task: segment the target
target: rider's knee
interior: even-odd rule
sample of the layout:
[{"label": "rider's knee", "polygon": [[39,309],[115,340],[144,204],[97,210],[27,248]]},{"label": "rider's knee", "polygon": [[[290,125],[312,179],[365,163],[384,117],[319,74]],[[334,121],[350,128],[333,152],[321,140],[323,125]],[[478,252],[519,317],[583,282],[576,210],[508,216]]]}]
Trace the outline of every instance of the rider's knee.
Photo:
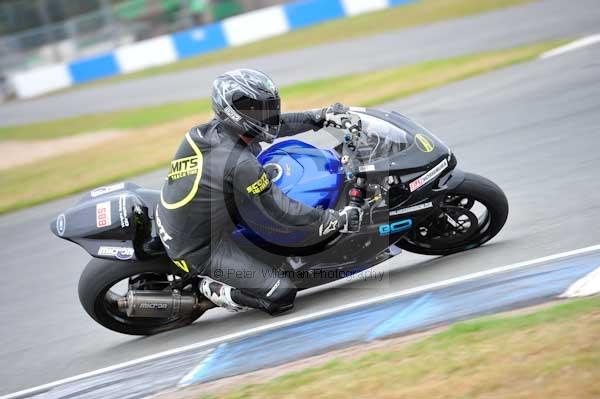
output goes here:
[{"label": "rider's knee", "polygon": [[278,279],[265,295],[265,299],[273,303],[278,304],[283,306],[293,304],[297,293],[297,289],[295,285],[287,278]]},{"label": "rider's knee", "polygon": [[276,315],[292,309],[297,292],[296,286],[288,279],[278,279],[265,295],[264,295],[262,299],[266,305],[264,309],[267,312],[272,315]]}]

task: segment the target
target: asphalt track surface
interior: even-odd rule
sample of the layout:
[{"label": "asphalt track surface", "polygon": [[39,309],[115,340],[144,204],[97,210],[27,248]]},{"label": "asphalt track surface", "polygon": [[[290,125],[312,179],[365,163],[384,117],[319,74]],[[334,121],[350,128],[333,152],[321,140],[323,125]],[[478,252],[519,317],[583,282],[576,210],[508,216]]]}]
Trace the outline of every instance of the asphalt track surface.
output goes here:
[{"label": "asphalt track surface", "polygon": [[234,62],[226,65],[216,65],[106,86],[84,88],[41,98],[10,103],[0,106],[0,126],[26,123],[86,114],[206,97],[214,77],[226,70],[242,67],[251,67],[263,70],[271,75],[280,86],[312,79],[331,77],[350,73],[363,72],[490,50],[501,49],[553,39],[575,38],[597,32],[600,25],[600,9],[596,0],[546,0],[540,2],[425,26],[390,32],[375,36],[322,45],[296,51]]},{"label": "asphalt track surface", "polygon": [[[405,253],[373,270],[386,272],[384,279],[337,283],[301,293],[294,312],[282,318],[305,314],[354,301],[516,262],[597,244],[600,237],[600,92],[600,48],[599,44],[545,60],[538,60],[497,71],[389,104],[385,108],[398,110],[422,122],[450,145],[457,155],[460,167],[490,177],[506,191],[511,205],[511,213],[506,227],[493,241],[481,248],[444,258],[431,258]],[[254,311],[243,314],[229,314],[219,309],[211,311],[192,326],[152,337],[138,338],[113,333],[95,324],[81,309],[77,297],[77,279],[89,256],[77,247],[52,236],[48,229],[49,219],[74,201],[70,198],[1,217],[0,222],[2,272],[0,350],[0,393],[7,393],[158,352],[272,322],[272,318]],[[162,175],[160,171],[136,180],[145,185],[158,188]]]}]

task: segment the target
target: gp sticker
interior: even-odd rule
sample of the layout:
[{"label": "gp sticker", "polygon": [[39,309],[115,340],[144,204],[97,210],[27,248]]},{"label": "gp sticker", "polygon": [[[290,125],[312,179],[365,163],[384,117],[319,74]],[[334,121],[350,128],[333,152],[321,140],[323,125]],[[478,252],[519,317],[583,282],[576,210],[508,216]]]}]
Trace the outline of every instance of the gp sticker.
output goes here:
[{"label": "gp sticker", "polygon": [[380,225],[379,228],[379,232],[380,236],[387,236],[401,232],[405,231],[411,228],[413,224],[411,219],[401,220],[390,224]]},{"label": "gp sticker", "polygon": [[258,195],[264,192],[270,185],[270,181],[268,178],[266,173],[263,173],[259,179],[254,183],[247,187],[247,192],[251,194]]},{"label": "gp sticker", "polygon": [[435,145],[433,141],[424,135],[419,133],[415,135],[415,142],[418,148],[422,151],[426,153],[429,153],[433,151],[435,147]]}]

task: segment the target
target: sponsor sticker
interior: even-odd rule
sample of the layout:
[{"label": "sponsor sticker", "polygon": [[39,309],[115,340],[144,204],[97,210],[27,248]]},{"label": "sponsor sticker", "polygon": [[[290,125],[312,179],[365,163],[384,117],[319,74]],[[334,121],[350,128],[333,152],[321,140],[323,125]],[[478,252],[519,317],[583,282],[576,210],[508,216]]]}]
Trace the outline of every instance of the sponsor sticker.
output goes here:
[{"label": "sponsor sticker", "polygon": [[169,180],[177,180],[191,175],[195,175],[199,172],[200,160],[198,155],[188,157],[174,160],[171,162],[170,169],[168,176]]},{"label": "sponsor sticker", "polygon": [[366,172],[375,171],[375,166],[373,165],[362,165],[360,166],[359,167],[359,172]]},{"label": "sponsor sticker", "polygon": [[62,215],[59,215],[56,221],[56,229],[59,236],[63,236],[65,232],[66,226],[66,219],[64,214],[60,214]]},{"label": "sponsor sticker", "polygon": [[128,212],[126,203],[127,199],[127,195],[121,195],[119,198],[119,216],[122,229],[123,228],[129,227],[129,223]]},{"label": "sponsor sticker", "polygon": [[111,215],[111,201],[96,204],[96,224],[97,228],[101,228],[109,226],[112,224]]},{"label": "sponsor sticker", "polygon": [[169,306],[165,303],[150,303],[144,302],[139,305],[140,308],[145,309],[162,310],[166,310],[168,307]]},{"label": "sponsor sticker", "polygon": [[423,152],[428,153],[433,151],[435,147],[434,143],[431,139],[424,135],[419,133],[415,135],[415,142],[418,148]]},{"label": "sponsor sticker", "polygon": [[410,207],[392,211],[389,212],[390,216],[392,216],[410,213],[426,209],[433,207],[433,206],[432,202],[428,202],[426,203],[417,205]]},{"label": "sponsor sticker", "polygon": [[410,191],[413,192],[425,185],[434,179],[442,172],[448,167],[448,162],[445,158],[442,162],[426,173],[409,184]]},{"label": "sponsor sticker", "polygon": [[128,260],[133,258],[134,254],[134,249],[129,247],[115,247],[101,246],[98,251],[98,256],[111,257],[121,260]]},{"label": "sponsor sticker", "polygon": [[165,248],[170,249],[169,245],[166,242],[172,240],[172,236],[169,235],[163,225],[159,217],[158,212],[158,208],[157,206],[156,213],[156,223],[158,228],[159,236],[161,241],[165,247]]},{"label": "sponsor sticker", "polygon": [[247,187],[247,192],[250,194],[258,195],[264,192],[270,185],[270,181],[266,173],[263,173],[259,179],[254,183]]},{"label": "sponsor sticker", "polygon": [[93,197],[97,197],[105,194],[124,189],[125,185],[125,183],[119,183],[113,185],[105,186],[97,188],[91,191],[91,196]]},{"label": "sponsor sticker", "polygon": [[380,225],[379,228],[379,232],[380,236],[387,236],[391,234],[394,234],[408,230],[412,227],[412,219],[407,219],[399,221],[390,224]]},{"label": "sponsor sticker", "polygon": [[226,107],[224,111],[226,114],[228,116],[235,121],[238,122],[241,120],[241,116],[236,113],[231,107]]}]

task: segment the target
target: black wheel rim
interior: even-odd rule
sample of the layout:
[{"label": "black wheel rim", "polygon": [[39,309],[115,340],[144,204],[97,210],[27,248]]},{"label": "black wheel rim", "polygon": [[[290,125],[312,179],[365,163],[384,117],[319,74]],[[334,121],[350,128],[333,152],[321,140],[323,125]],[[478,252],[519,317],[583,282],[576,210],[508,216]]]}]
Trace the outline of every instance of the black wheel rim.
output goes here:
[{"label": "black wheel rim", "polygon": [[440,213],[424,222],[404,238],[412,245],[433,250],[445,250],[457,248],[467,249],[476,246],[480,237],[485,235],[491,224],[491,212],[485,202],[469,195],[448,193],[440,204]]}]

